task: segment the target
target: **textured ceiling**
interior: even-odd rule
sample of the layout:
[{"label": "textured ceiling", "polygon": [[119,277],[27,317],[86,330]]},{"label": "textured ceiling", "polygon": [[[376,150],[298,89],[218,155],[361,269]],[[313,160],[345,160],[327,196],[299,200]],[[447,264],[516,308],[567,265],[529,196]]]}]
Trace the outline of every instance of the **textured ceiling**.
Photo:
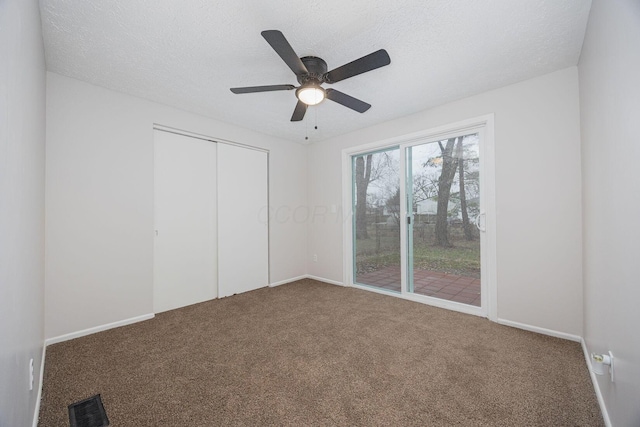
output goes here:
[{"label": "textured ceiling", "polygon": [[[181,0],[40,0],[48,70],[97,85],[180,108],[282,138],[303,143],[321,140],[577,64],[592,0],[405,0],[306,0]],[[386,48],[391,58],[391,65],[336,83],[332,87],[371,104],[371,109],[362,115],[329,100],[309,109],[303,122],[289,122],[296,102],[294,91],[234,95],[229,91],[230,87],[297,83],[295,76],[259,33],[268,29],[277,29],[283,32],[299,56],[314,55],[324,59],[332,69],[379,49]]]}]

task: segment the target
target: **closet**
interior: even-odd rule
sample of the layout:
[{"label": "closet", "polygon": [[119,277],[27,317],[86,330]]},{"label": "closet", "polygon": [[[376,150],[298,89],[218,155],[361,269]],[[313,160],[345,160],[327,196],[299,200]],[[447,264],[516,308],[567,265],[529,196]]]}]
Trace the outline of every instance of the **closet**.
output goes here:
[{"label": "closet", "polygon": [[184,134],[164,128],[155,128],[154,136],[154,312],[161,312],[220,297],[224,297],[266,286],[268,282],[268,153],[262,149],[220,142],[190,134]]}]

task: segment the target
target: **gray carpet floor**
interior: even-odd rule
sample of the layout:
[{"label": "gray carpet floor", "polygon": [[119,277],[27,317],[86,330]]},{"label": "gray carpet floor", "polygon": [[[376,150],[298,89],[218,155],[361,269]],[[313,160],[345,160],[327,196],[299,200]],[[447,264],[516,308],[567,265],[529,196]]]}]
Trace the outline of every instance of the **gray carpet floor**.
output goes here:
[{"label": "gray carpet floor", "polygon": [[484,319],[360,290],[304,280],[273,288],[266,288],[159,314],[154,319],[49,346],[47,350],[39,426],[69,426],[67,405],[100,393],[112,426],[449,426],[604,426],[580,344],[500,325]]}]

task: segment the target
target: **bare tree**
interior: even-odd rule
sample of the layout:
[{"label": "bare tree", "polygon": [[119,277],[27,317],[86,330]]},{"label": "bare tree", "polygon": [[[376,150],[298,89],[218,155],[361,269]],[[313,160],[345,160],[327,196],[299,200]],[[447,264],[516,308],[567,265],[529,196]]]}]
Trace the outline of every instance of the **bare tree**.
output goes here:
[{"label": "bare tree", "polygon": [[368,237],[366,217],[367,199],[367,191],[371,178],[373,154],[367,154],[369,155],[356,157],[355,162],[356,201],[356,239],[367,239]]},{"label": "bare tree", "polygon": [[437,245],[447,247],[451,246],[448,236],[448,207],[450,196],[451,188],[456,172],[458,165],[458,161],[453,155],[453,150],[457,139],[462,140],[462,136],[457,138],[449,138],[444,147],[441,140],[438,142],[442,156],[442,171],[438,183],[438,193],[436,217],[435,236]]},{"label": "bare tree", "polygon": [[[426,200],[435,198],[438,194],[438,179],[435,172],[423,170],[420,172],[413,172],[413,195],[413,203],[416,204]],[[429,166],[431,162],[426,162],[423,167]]]},{"label": "bare tree", "polygon": [[[369,205],[367,201],[379,201],[378,208],[384,205],[385,200],[397,190],[398,186],[398,157],[393,155],[394,150],[390,150],[356,157],[355,162],[356,206],[356,239],[368,239],[369,235],[367,227],[367,214]],[[375,188],[373,194],[367,194],[371,188]]]},{"label": "bare tree", "polygon": [[463,150],[463,138],[459,138],[456,149],[456,156],[458,159],[459,192],[461,212],[465,239],[469,241],[475,239],[473,227],[470,223],[469,219],[465,187],[465,170]]},{"label": "bare tree", "polygon": [[394,220],[396,225],[400,225],[400,190],[401,189],[397,188],[396,192],[390,197],[385,201],[385,203],[387,210]]}]

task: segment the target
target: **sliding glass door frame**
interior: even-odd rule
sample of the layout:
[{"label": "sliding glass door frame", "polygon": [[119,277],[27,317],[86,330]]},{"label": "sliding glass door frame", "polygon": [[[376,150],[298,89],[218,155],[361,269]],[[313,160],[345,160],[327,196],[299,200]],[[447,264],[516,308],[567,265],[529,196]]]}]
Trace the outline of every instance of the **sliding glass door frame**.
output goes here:
[{"label": "sliding glass door frame", "polygon": [[[406,284],[402,288],[402,293],[405,298],[452,310],[459,311],[484,317],[488,317],[488,278],[486,274],[487,268],[485,264],[487,260],[486,211],[485,188],[483,164],[483,143],[486,138],[484,125],[457,129],[449,132],[440,133],[408,142],[400,145],[401,151],[401,162],[405,167],[403,176],[405,193],[403,199],[405,203],[403,212],[405,229],[403,233],[407,240],[405,248],[406,258],[405,268],[407,272]],[[412,189],[413,181],[412,160],[409,156],[410,149],[428,144],[436,143],[451,138],[459,137],[470,134],[478,134],[479,138],[480,158],[480,212],[478,217],[485,226],[480,225],[481,279],[481,302],[480,307],[414,293],[413,275],[414,271],[413,253],[412,248],[413,228],[414,218],[412,206]]]},{"label": "sliding glass door frame", "polygon": [[[491,114],[403,136],[343,150],[343,203],[345,215],[343,222],[344,285],[402,298],[431,305],[497,320],[496,243],[495,181],[493,115]],[[410,287],[409,269],[412,265],[409,248],[410,241],[408,219],[413,214],[407,198],[409,170],[407,166],[407,148],[471,133],[478,133],[480,141],[480,206],[481,250],[481,306],[477,307],[413,293]],[[355,156],[392,149],[399,146],[400,164],[400,219],[401,285],[401,293],[359,285],[354,282],[354,267],[353,192],[353,172],[352,163]]]}]

